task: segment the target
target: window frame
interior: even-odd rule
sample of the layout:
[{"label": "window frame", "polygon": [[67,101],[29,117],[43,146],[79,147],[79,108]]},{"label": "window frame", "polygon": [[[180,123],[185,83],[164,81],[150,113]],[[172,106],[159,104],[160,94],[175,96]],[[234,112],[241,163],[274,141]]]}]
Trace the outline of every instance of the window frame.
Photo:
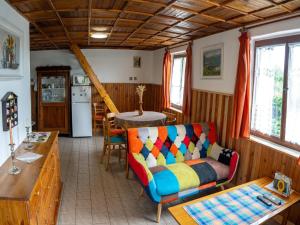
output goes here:
[{"label": "window frame", "polygon": [[[174,59],[179,58],[186,58],[187,56],[185,52],[181,52],[177,53],[173,53],[172,56],[172,64],[171,77],[170,94],[170,98],[171,98],[172,81],[173,75],[173,71]],[[170,106],[170,107],[180,111],[182,111],[182,104],[181,106],[176,104],[172,103],[170,99]],[[181,83],[182,85],[182,81],[184,78],[185,74],[183,74],[182,77]],[[184,90],[184,86],[183,84],[183,88]]]},{"label": "window frame", "polygon": [[[252,88],[251,92],[252,97],[251,101],[251,105],[253,105],[254,99],[254,91],[256,83],[255,75],[256,67],[256,52],[258,47],[268,46],[272,45],[283,44],[285,45],[284,72],[283,89],[282,95],[283,95],[282,109],[281,124],[280,137],[265,134],[259,131],[251,129],[253,128],[250,125],[250,134],[264,139],[286,147],[294,149],[300,152],[300,145],[285,140],[286,126],[287,104],[288,80],[288,67],[290,50],[289,48],[289,44],[294,43],[300,43],[300,35],[291,35],[293,36],[288,36],[256,41],[254,47],[253,67],[252,78],[253,76],[252,83]],[[252,107],[251,109],[251,117],[252,115]],[[252,117],[251,120],[252,122]]]}]

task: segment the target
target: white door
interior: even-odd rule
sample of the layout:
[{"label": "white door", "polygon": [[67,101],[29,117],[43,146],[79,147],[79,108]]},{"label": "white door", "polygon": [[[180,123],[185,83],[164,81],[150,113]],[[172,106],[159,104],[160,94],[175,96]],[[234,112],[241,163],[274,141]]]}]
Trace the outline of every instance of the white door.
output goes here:
[{"label": "white door", "polygon": [[89,102],[85,103],[72,103],[72,123],[73,137],[85,137],[92,136],[92,119],[91,104],[92,103]]}]

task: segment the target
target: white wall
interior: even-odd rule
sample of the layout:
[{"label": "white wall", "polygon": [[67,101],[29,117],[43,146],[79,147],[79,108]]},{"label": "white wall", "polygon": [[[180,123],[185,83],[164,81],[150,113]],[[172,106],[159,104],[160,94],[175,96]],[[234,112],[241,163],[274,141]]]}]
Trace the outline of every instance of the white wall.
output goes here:
[{"label": "white wall", "polygon": [[[13,9],[4,1],[0,1],[0,24],[4,23],[4,20],[9,21],[12,25],[24,33],[24,47],[23,51],[24,56],[23,61],[23,78],[18,80],[0,80],[0,98],[2,98],[8,91],[12,91],[18,95],[18,103],[19,109],[18,113],[19,119],[19,125],[13,129],[14,141],[18,146],[25,136],[25,124],[26,120],[31,120],[30,91],[30,66],[29,39],[29,23]],[[5,161],[10,154],[10,151],[8,146],[9,142],[9,132],[4,132],[2,128],[2,114],[0,120],[0,165]],[[3,112],[0,110],[0,114]]]},{"label": "white wall", "polygon": [[[192,69],[193,77],[193,88],[197,89],[227,93],[233,93],[234,89],[237,65],[239,46],[238,38],[240,34],[238,29],[228,31],[195,40],[193,44],[193,71]],[[201,79],[200,70],[200,63],[201,49],[213,45],[220,43],[224,43],[224,74],[222,79]],[[275,23],[251,29],[250,34],[253,40],[269,38],[276,36],[281,36],[291,34],[299,33],[300,29],[300,17]],[[162,81],[162,66],[164,49],[160,49],[155,51],[154,52],[154,60],[153,73],[154,71],[152,82],[160,85]],[[173,49],[171,52],[183,50],[181,49]]]},{"label": "white wall", "polygon": [[[152,83],[152,78],[153,52],[149,51],[131,50],[98,49],[83,49],[83,54],[87,57],[88,61],[98,76],[101,82],[108,83],[116,83],[120,82],[123,83],[138,82]],[[75,56],[68,50],[50,50],[45,51],[31,51],[31,75],[34,79],[36,75],[35,67],[39,66],[64,65],[68,65],[72,67],[71,74],[82,73],[83,72]],[[141,56],[141,68],[133,68],[133,56]],[[129,77],[137,76],[137,81],[130,81]]]}]

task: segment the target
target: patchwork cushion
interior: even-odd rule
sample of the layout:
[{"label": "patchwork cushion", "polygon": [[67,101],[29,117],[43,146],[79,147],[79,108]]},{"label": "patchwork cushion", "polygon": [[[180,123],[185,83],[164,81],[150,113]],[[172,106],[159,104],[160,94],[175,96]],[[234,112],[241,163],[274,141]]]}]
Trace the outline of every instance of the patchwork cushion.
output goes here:
[{"label": "patchwork cushion", "polygon": [[173,194],[179,192],[179,185],[178,181],[176,177],[170,170],[166,169],[155,173],[153,176],[155,181],[157,193],[160,195],[166,195]]},{"label": "patchwork cushion", "polygon": [[[132,128],[128,129],[128,143],[129,151],[133,153],[138,153],[142,154],[147,162],[147,165],[161,165],[170,164],[187,160],[194,159],[205,158],[210,145],[214,143],[216,139],[215,129],[213,124],[207,123],[194,123],[196,124],[177,125],[173,126],[151,127]],[[148,156],[151,152],[152,156],[147,160]],[[164,160],[160,157],[164,156]]]},{"label": "patchwork cushion", "polygon": [[125,130],[121,129],[111,129],[110,132],[111,135],[123,135],[125,132]]},{"label": "patchwork cushion", "polygon": [[177,164],[166,165],[166,168],[172,172],[178,180],[180,191],[188,189],[193,187],[197,187],[201,184],[200,183],[199,179],[196,173],[191,167],[184,163],[175,163]]},{"label": "patchwork cushion", "polygon": [[110,138],[110,142],[113,143],[126,143],[126,138],[125,140],[124,136],[116,135],[118,136],[111,136]]},{"label": "patchwork cushion", "polygon": [[213,167],[212,167],[207,163],[206,162],[202,162],[197,164],[191,165],[191,167],[197,174],[199,178],[201,185],[207,184],[208,183],[213,182],[217,180],[217,174]]},{"label": "patchwork cushion", "polygon": [[233,153],[233,150],[229,149],[226,149],[220,146],[216,143],[214,143],[211,148],[208,152],[208,156],[226,165],[229,165],[230,163],[231,158]]},{"label": "patchwork cushion", "polygon": [[217,180],[222,180],[227,178],[229,174],[229,166],[226,165],[215,160],[208,157],[209,158],[206,158],[202,159],[206,162],[213,168],[217,175]]}]

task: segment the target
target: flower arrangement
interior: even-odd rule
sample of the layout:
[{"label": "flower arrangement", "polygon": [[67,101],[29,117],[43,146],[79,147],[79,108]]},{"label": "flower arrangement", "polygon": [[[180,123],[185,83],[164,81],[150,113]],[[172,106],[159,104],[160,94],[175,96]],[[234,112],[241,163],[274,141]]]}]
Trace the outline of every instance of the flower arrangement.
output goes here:
[{"label": "flower arrangement", "polygon": [[146,86],[144,85],[138,85],[136,89],[136,92],[139,97],[139,115],[142,115],[143,114],[143,110],[142,106],[143,102],[143,94],[146,89]]},{"label": "flower arrangement", "polygon": [[12,62],[13,64],[14,58],[14,42],[15,44],[14,38],[10,35],[8,35],[8,38],[6,40],[8,55],[8,61],[10,65],[9,67],[11,67]]},{"label": "flower arrangement", "polygon": [[7,68],[16,69],[18,68],[18,64],[16,62],[16,44],[15,37],[11,35],[8,34],[6,39],[4,40],[2,48],[3,48],[2,52],[3,56],[2,64],[3,68]]}]

